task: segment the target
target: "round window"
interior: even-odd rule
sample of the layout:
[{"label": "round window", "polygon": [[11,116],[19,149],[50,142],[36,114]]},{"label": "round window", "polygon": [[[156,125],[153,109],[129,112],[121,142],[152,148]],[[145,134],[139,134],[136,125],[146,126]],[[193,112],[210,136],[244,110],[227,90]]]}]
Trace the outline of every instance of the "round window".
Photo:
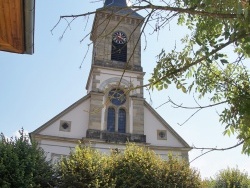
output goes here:
[{"label": "round window", "polygon": [[112,89],[109,93],[109,98],[112,103],[113,104],[119,106],[117,105],[121,105],[125,103],[126,101],[126,96],[124,92],[125,91],[123,91],[120,89]]},{"label": "round window", "polygon": [[68,123],[64,122],[62,125],[63,130],[64,129],[67,129],[69,127]]}]

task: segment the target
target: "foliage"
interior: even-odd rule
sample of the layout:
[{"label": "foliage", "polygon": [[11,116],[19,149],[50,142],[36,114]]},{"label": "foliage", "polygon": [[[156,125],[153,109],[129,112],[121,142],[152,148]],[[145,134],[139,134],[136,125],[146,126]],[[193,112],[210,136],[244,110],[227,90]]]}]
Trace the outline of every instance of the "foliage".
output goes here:
[{"label": "foliage", "polygon": [[209,188],[248,188],[250,185],[250,178],[247,173],[243,172],[236,168],[228,168],[220,171],[215,177],[215,179],[212,178],[203,180],[202,182],[202,186],[200,187]]},{"label": "foliage", "polygon": [[210,179],[206,179],[202,180],[202,186],[200,187],[205,188],[214,188],[215,186],[215,180],[211,178]]},{"label": "foliage", "polygon": [[121,188],[134,187],[138,188],[143,187],[157,187],[162,188],[171,186],[180,187],[200,187],[200,180],[199,173],[195,170],[191,169],[185,161],[180,161],[171,156],[169,156],[168,162],[163,160],[152,151],[143,147],[136,146],[133,144],[128,144],[124,152],[116,150],[110,155],[106,155],[99,152],[88,147],[77,146],[76,151],[71,153],[69,157],[59,162],[58,167],[58,187],[117,187]]},{"label": "foliage", "polygon": [[221,170],[218,174],[215,179],[215,186],[213,187],[218,187],[235,188],[248,188],[250,184],[250,178],[249,178],[247,173],[243,172],[236,168],[228,168],[224,170]]},{"label": "foliage", "polygon": [[0,187],[6,188],[15,187],[24,188],[41,187],[45,188],[46,187],[53,187],[53,174],[54,172],[49,162],[46,162],[44,152],[37,148],[37,143],[29,143],[29,139],[24,133],[23,128],[20,132],[20,138],[14,138],[7,139],[2,133],[0,136]]},{"label": "foliage", "polygon": [[[250,17],[249,12],[250,4],[249,0],[230,0],[226,1],[208,0],[195,0],[157,1],[144,1],[135,0],[133,8],[137,10],[142,10],[146,9],[149,13],[146,17],[144,24],[148,24],[152,27],[148,20],[156,20],[154,31],[159,31],[169,24],[174,17],[178,20],[178,25],[185,27],[190,31],[188,35],[184,36],[182,40],[182,49],[178,51],[175,47],[172,51],[167,52],[163,49],[158,56],[158,60],[149,82],[150,87],[160,90],[165,89],[171,84],[175,84],[178,89],[185,93],[197,93],[199,100],[206,97],[211,101],[207,107],[212,107],[223,104],[224,110],[219,114],[220,118],[220,123],[225,126],[224,134],[237,134],[237,138],[243,143],[242,153],[250,154],[250,91],[249,73],[246,58],[250,58]],[[206,108],[197,105],[197,109]]]},{"label": "foliage", "polygon": [[168,187],[199,187],[200,181],[198,172],[190,168],[186,162],[187,161],[181,161],[170,155],[168,161],[163,160],[152,151],[146,148],[133,145],[129,144],[124,152],[119,155],[117,159],[116,166],[114,169],[115,178],[117,179],[116,183],[117,187],[121,188],[132,187],[146,187],[150,188],[153,187],[157,188]]},{"label": "foliage", "polygon": [[83,147],[80,145],[78,145],[75,150],[75,151],[70,153],[69,157],[63,159],[58,163],[57,174],[58,179],[57,186],[62,188],[79,187],[92,187],[96,188],[100,187],[105,188],[110,188],[114,187],[115,179],[112,179],[111,174],[112,176],[113,161],[108,157],[100,153],[96,150],[92,149],[88,147]]}]

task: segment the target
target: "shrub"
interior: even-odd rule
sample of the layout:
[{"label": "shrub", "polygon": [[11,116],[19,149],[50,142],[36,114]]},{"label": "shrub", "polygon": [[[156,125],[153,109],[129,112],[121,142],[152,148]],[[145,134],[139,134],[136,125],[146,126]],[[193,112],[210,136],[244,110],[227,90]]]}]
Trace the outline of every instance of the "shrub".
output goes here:
[{"label": "shrub", "polygon": [[161,176],[163,161],[150,150],[143,147],[136,146],[134,145],[128,144],[124,152],[117,155],[113,174],[116,181],[116,187],[122,188],[133,187],[158,187],[159,182]]},{"label": "shrub", "polygon": [[214,188],[215,186],[215,180],[211,178],[207,179],[202,180],[202,184],[201,188]]},{"label": "shrub", "polygon": [[110,159],[112,159],[100,153],[96,150],[78,145],[75,150],[75,151],[70,153],[69,157],[63,159],[58,163],[57,174],[58,179],[57,186],[62,188],[77,187],[83,187],[104,188],[110,188],[114,187],[114,181],[111,177],[113,163]]},{"label": "shrub", "polygon": [[187,188],[189,187],[196,188],[200,187],[201,183],[199,174],[196,170],[190,169],[189,165],[184,161],[180,161],[171,156],[169,156],[168,162],[163,160],[152,151],[144,147],[140,147],[133,144],[127,144],[126,149],[122,152],[117,151],[108,156],[88,147],[77,146],[75,151],[70,154],[68,158],[63,158],[58,164],[58,187],[101,187],[138,188],[142,187],[145,188],[162,188],[166,187]]},{"label": "shrub", "polygon": [[201,186],[201,181],[199,172],[197,170],[190,168],[190,167],[187,162],[183,160],[179,160],[174,157],[170,155],[168,161],[164,161],[165,164],[163,169],[165,170],[165,174],[163,178],[163,182],[164,180],[168,185],[172,185],[171,188],[173,187],[180,188],[200,188]]}]

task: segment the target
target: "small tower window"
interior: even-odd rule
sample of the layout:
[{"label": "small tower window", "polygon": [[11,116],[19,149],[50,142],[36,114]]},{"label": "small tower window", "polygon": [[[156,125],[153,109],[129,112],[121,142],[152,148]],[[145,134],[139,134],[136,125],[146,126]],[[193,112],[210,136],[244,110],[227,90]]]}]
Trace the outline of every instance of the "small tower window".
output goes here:
[{"label": "small tower window", "polygon": [[115,109],[113,107],[109,107],[108,109],[107,124],[107,131],[111,132],[115,132]]},{"label": "small tower window", "polygon": [[112,43],[111,56],[111,60],[121,61],[122,62],[126,62],[127,60],[127,39],[126,34],[120,31],[117,31],[113,34],[112,39]]}]

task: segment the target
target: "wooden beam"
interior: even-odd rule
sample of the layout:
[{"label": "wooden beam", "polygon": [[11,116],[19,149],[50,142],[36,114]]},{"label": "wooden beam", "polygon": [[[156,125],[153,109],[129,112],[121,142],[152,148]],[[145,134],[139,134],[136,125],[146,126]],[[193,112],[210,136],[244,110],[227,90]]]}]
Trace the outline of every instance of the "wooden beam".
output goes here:
[{"label": "wooden beam", "polygon": [[0,0],[0,50],[18,53],[24,53],[25,49],[24,38],[24,31],[25,33],[24,24],[23,0]]}]

